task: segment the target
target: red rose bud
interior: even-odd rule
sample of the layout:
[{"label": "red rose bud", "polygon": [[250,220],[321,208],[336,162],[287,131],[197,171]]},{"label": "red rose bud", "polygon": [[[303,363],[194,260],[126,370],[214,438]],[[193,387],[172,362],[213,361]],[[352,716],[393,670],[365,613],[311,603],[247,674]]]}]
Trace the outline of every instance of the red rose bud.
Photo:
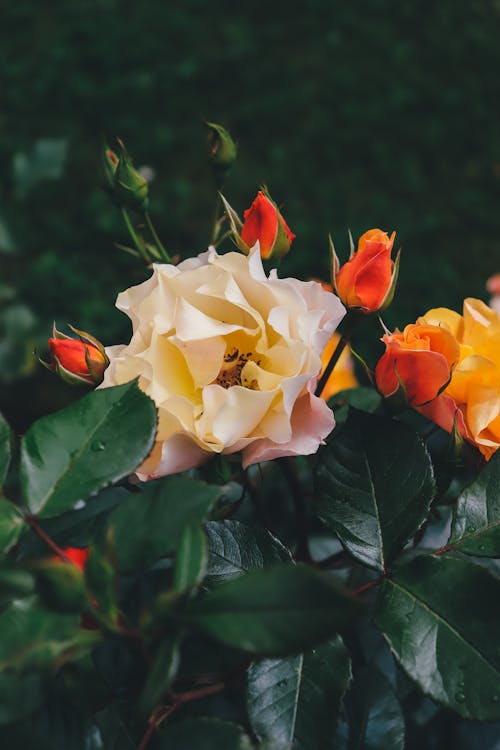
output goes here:
[{"label": "red rose bud", "polygon": [[259,191],[250,208],[244,212],[244,222],[241,229],[239,246],[247,252],[259,241],[261,255],[262,259],[281,258],[287,254],[295,237],[294,233],[289,228],[276,205],[265,192]]},{"label": "red rose bud", "polygon": [[110,362],[102,344],[88,333],[76,329],[70,326],[71,330],[78,334],[79,339],[74,339],[61,333],[54,326],[53,337],[48,340],[49,350],[51,359],[50,364],[41,361],[46,367],[56,373],[66,382],[73,384],[83,384],[97,385],[102,382],[104,372]]},{"label": "red rose bud", "polygon": [[105,159],[106,171],[114,192],[116,198],[121,205],[140,211],[146,210],[148,201],[148,184],[146,180],[134,167],[131,159],[123,143],[119,139],[120,152],[118,156],[110,149],[106,149],[105,154]]},{"label": "red rose bud", "polygon": [[399,252],[394,263],[391,256],[395,235],[394,231],[390,238],[387,233],[377,229],[372,229],[365,233],[359,240],[356,252],[352,252],[349,260],[341,267],[331,241],[330,246],[332,257],[332,283],[341,301],[349,308],[356,308],[367,314],[382,311],[388,307],[394,295],[399,267]]}]

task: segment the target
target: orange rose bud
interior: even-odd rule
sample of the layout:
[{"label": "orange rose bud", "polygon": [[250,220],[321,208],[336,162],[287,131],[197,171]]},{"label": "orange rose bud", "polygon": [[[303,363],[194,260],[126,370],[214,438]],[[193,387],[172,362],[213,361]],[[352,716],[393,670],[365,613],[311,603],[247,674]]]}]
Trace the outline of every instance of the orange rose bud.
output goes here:
[{"label": "orange rose bud", "polygon": [[378,229],[372,229],[367,232],[359,239],[357,251],[353,253],[350,259],[341,267],[331,242],[331,248],[333,259],[332,277],[336,291],[342,302],[349,308],[357,308],[366,313],[378,312],[384,310],[392,300],[396,284],[399,265],[399,252],[394,263],[391,258],[391,254],[394,242],[395,232],[389,237],[387,233]]},{"label": "orange rose bud", "polygon": [[247,252],[259,241],[261,257],[267,259],[276,257],[280,258],[287,254],[296,235],[289,228],[276,205],[263,191],[259,191],[250,208],[244,212],[244,222],[241,229],[240,238]]},{"label": "orange rose bud", "polygon": [[409,405],[416,407],[423,406],[437,397],[450,381],[452,372],[459,359],[460,349],[455,337],[448,331],[439,326],[417,323],[406,326],[402,334],[398,331],[383,336],[382,340],[386,346],[386,350],[376,366],[374,375],[377,388],[384,397],[395,396],[402,390]]},{"label": "orange rose bud", "polygon": [[88,548],[73,548],[70,547],[62,549],[71,562],[78,568],[83,571],[89,556]]},{"label": "orange rose bud", "polygon": [[104,372],[109,362],[103,346],[99,341],[86,332],[80,331],[70,326],[73,331],[79,335],[79,339],[74,339],[59,332],[54,325],[53,337],[48,340],[49,351],[51,360],[49,364],[42,362],[46,367],[56,373],[66,382],[73,384],[84,384],[97,385],[102,382]]}]

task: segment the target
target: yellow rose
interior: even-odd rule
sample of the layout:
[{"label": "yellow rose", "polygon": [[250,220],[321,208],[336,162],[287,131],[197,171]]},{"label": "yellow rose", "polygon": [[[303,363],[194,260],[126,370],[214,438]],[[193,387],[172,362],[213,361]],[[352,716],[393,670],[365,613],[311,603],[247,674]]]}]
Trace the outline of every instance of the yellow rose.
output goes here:
[{"label": "yellow rose", "polygon": [[306,455],[314,452],[334,427],[333,415],[323,400],[313,394],[321,366],[321,354],[346,311],[338,298],[313,281],[304,282],[291,278],[279,279],[275,271],[265,276],[258,242],[248,256],[235,252],[219,255],[213,248],[178,265],[156,264],[149,280],[120,294],[116,305],[132,319],[133,337],[128,345],[108,348],[109,364],[102,387],[120,384],[139,377],[139,386],[157,403],[159,426],[155,449],[137,473],[144,480],[197,466],[214,454],[241,452],[244,466],[285,455]]},{"label": "yellow rose", "polygon": [[500,315],[480,300],[469,298],[464,301],[463,316],[445,308],[439,308],[428,311],[421,320],[428,324],[444,327],[455,337],[461,347],[459,361],[454,369],[451,380],[444,392],[454,401],[463,415],[468,439],[476,445],[484,456],[488,460],[500,445]]}]

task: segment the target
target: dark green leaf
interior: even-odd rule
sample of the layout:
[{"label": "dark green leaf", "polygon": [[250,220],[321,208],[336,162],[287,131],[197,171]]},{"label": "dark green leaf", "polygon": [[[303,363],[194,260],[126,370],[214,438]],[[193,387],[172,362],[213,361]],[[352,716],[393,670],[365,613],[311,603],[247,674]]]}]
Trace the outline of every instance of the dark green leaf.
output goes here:
[{"label": "dark green leaf", "polygon": [[[136,381],[95,391],[65,409],[38,420],[24,436],[21,448],[21,480],[24,499],[31,513],[46,517],[55,516],[75,508],[78,502],[108,485],[132,473],[149,453],[153,444],[156,428],[156,410],[153,402],[138,387]],[[134,425],[130,430],[126,425]]]},{"label": "dark green leaf", "polygon": [[416,434],[394,420],[351,410],[345,426],[335,434],[321,454],[316,476],[316,508],[319,516],[340,538],[346,549],[363,563],[382,571],[390,564],[409,538],[419,527],[426,518],[435,489],[431,462],[425,447]]},{"label": "dark green leaf", "polygon": [[189,523],[185,527],[181,537],[177,555],[174,573],[173,587],[175,591],[181,593],[195,586],[201,582],[204,576],[206,570],[208,559],[208,548],[206,535],[200,524],[196,523]]},{"label": "dark green leaf", "polygon": [[151,712],[159,703],[161,698],[171,685],[176,675],[179,664],[179,639],[176,635],[168,638],[161,643],[154,656],[151,668],[142,691],[139,703],[139,712],[147,718]]},{"label": "dark green leaf", "polygon": [[198,718],[183,721],[175,724],[167,725],[160,733],[157,739],[156,750],[252,750],[253,744],[240,726],[214,718]]},{"label": "dark green leaf", "polygon": [[16,600],[0,614],[0,671],[8,669],[20,671],[27,667],[42,668],[56,663],[60,664],[69,659],[77,659],[95,645],[99,637],[97,633],[81,629],[78,617],[57,614],[41,609],[30,599]]},{"label": "dark green leaf", "polygon": [[207,516],[221,492],[222,488],[184,477],[174,476],[147,484],[141,492],[133,494],[112,512],[109,518],[108,525],[113,531],[116,544],[117,557],[120,570],[132,570],[147,566],[160,557],[177,550],[185,526],[192,522],[202,522]]},{"label": "dark green leaf", "polygon": [[105,750],[136,750],[137,744],[134,740],[129,729],[126,725],[115,704],[111,704],[101,711],[96,714],[95,720],[100,732]]},{"label": "dark green leaf", "polygon": [[237,521],[226,520],[221,522],[210,522],[205,525],[208,539],[209,557],[207,573],[207,579],[213,582],[222,582],[238,576],[246,572],[291,560],[291,553],[269,532],[265,529],[260,527],[251,527]]},{"label": "dark green leaf", "polygon": [[2,487],[7,475],[11,459],[12,443],[12,435],[10,427],[4,418],[2,414],[0,414],[0,489]]},{"label": "dark green leaf", "polygon": [[19,511],[15,505],[4,498],[0,498],[0,553],[6,553],[17,541],[23,530],[25,523]]},{"label": "dark green leaf", "polygon": [[371,668],[362,668],[356,672],[354,681],[346,700],[349,723],[349,750],[403,750],[405,739],[405,727],[404,718],[398,701],[388,681],[378,670]]},{"label": "dark green leaf", "polygon": [[498,626],[500,619],[500,580],[492,576],[483,568],[457,558],[426,556],[416,559],[398,570],[394,578],[385,581],[380,594],[376,622],[388,640],[395,655],[404,668],[426,694],[456,711],[465,718],[500,719],[500,640]]},{"label": "dark green leaf", "polygon": [[7,674],[0,674],[0,725],[8,724],[32,713],[43,703],[45,697],[43,683],[40,675],[36,674],[17,675]]},{"label": "dark green leaf", "polygon": [[228,645],[256,654],[276,656],[287,655],[303,650],[333,635],[349,621],[357,610],[356,602],[339,590],[330,576],[302,565],[281,565],[270,568],[254,571],[221,585],[199,600],[190,604],[182,618],[212,637]]},{"label": "dark green leaf", "polygon": [[326,738],[331,737],[335,730],[341,699],[347,688],[351,677],[350,658],[339,636],[332,641],[322,644],[313,650],[285,659],[261,660],[251,665],[248,672],[247,705],[252,729],[258,737],[276,749],[313,750],[322,747]]},{"label": "dark green leaf", "polygon": [[27,597],[34,593],[35,585],[35,580],[33,574],[16,563],[9,560],[5,560],[0,568],[0,607],[2,610],[5,606],[9,606],[13,599],[18,599]]},{"label": "dark green leaf", "polygon": [[328,402],[335,413],[335,417],[337,425],[343,425],[348,417],[349,409],[349,405],[361,411],[372,413],[376,411],[382,402],[382,398],[378,392],[373,388],[360,386],[360,387],[346,389],[338,392],[331,397]]},{"label": "dark green leaf", "polygon": [[500,451],[497,451],[482,470],[477,479],[460,495],[456,506],[450,539],[448,544],[462,552],[478,556],[495,557],[500,557]]}]

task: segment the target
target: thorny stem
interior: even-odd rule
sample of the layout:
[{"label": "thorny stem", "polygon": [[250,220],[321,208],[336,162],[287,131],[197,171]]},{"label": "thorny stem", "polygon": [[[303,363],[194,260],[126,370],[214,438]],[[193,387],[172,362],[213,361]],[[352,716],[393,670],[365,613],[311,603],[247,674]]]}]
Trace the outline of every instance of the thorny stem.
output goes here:
[{"label": "thorny stem", "polygon": [[75,564],[68,556],[43,529],[39,524],[36,518],[32,515],[26,514],[23,519],[37,535],[59,558],[65,562],[73,565]]},{"label": "thorny stem", "polygon": [[369,582],[351,592],[352,597],[356,597],[367,591],[380,585],[384,581],[387,576],[382,576],[375,580]]},{"label": "thorny stem", "polygon": [[340,339],[332,355],[328,364],[319,380],[315,393],[316,396],[321,396],[333,370],[338,362],[343,351],[350,341],[354,329],[361,318],[361,314],[357,311],[351,310],[347,314],[343,331]]}]

